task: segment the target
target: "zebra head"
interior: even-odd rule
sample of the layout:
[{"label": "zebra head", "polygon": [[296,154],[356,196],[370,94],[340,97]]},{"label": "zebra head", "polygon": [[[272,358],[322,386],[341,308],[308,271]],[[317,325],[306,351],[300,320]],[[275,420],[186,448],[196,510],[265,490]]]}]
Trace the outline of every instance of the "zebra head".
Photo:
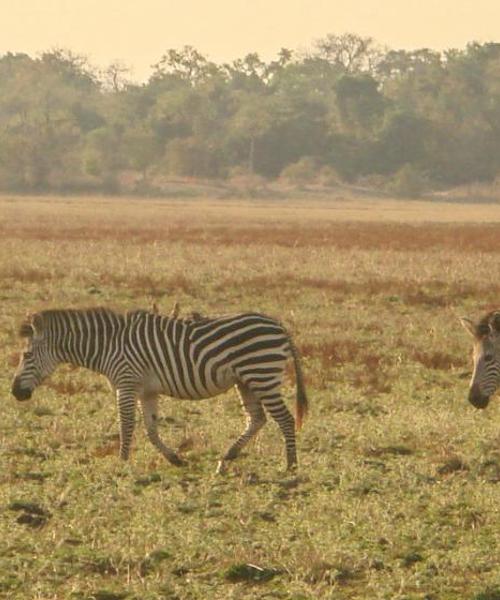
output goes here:
[{"label": "zebra head", "polygon": [[14,377],[11,391],[15,398],[20,401],[30,399],[35,388],[47,377],[54,371],[57,363],[48,351],[47,337],[44,333],[43,328],[43,320],[40,315],[36,314],[29,317],[21,326],[19,331],[19,335],[26,340],[26,345],[21,355],[19,364]]},{"label": "zebra head", "polygon": [[493,311],[484,316],[479,322],[475,323],[467,318],[461,318],[461,323],[473,338],[473,361],[474,367],[468,397],[470,403],[477,408],[485,409],[492,396],[500,385],[500,311]]}]

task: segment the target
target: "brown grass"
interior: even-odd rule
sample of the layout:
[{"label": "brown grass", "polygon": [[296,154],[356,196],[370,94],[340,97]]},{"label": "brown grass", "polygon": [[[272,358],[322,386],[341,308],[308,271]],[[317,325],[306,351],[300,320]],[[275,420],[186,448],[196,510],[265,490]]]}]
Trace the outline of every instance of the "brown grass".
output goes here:
[{"label": "brown grass", "polygon": [[[424,305],[438,307],[445,307],[459,300],[479,297],[484,301],[492,301],[496,298],[500,298],[500,284],[486,282],[482,285],[475,285],[458,282],[443,281],[432,279],[423,281],[380,277],[348,280],[344,279],[303,277],[291,272],[271,275],[262,275],[251,277],[229,277],[214,286],[215,290],[219,292],[233,286],[247,294],[251,294],[276,291],[280,293],[296,293],[307,289],[322,291],[340,297],[353,295],[370,297],[376,295],[385,296],[388,300],[405,304],[409,306]],[[418,272],[413,275],[418,277]]]},{"label": "brown grass", "polygon": [[310,359],[319,361],[320,367],[320,373],[314,373],[310,368],[306,378],[306,383],[324,389],[335,380],[335,375],[331,372],[334,368],[348,366],[346,365],[356,366],[356,371],[350,378],[350,383],[357,388],[362,388],[372,393],[388,393],[391,388],[388,376],[385,371],[385,367],[390,363],[389,359],[381,354],[373,351],[367,343],[360,342],[355,339],[342,338],[314,343],[306,343],[301,346],[301,354],[306,360]]},{"label": "brown grass", "polygon": [[[283,272],[268,275],[248,276],[235,275],[221,279],[213,287],[216,292],[223,292],[229,288],[237,288],[241,294],[272,293],[276,291],[281,293],[294,294],[307,289],[321,291],[340,297],[353,295],[364,296],[382,295],[391,301],[397,301],[410,306],[421,305],[445,307],[459,300],[480,297],[484,306],[488,306],[500,297],[500,284],[485,281],[483,285],[476,285],[431,279],[423,281],[392,278],[366,278],[361,280],[313,277],[304,277],[292,272]],[[123,274],[116,272],[105,272],[96,277],[86,274],[82,277],[85,285],[95,287],[98,292],[100,286],[129,290],[138,295],[149,295],[156,298],[180,292],[193,297],[200,297],[200,283],[181,272],[166,276],[156,277],[137,273]],[[0,270],[0,280],[12,280],[22,283],[38,284],[55,280],[64,280],[64,274],[54,271],[8,267]]]},{"label": "brown grass", "polygon": [[42,283],[62,276],[62,274],[55,271],[48,271],[44,269],[30,268],[23,269],[15,266],[7,266],[0,270],[0,280],[7,280],[11,279],[17,282],[28,283]]},{"label": "brown grass", "polygon": [[179,273],[159,279],[154,278],[148,275],[124,275],[109,272],[100,276],[98,281],[92,282],[105,286],[123,288],[127,288],[142,294],[147,294],[157,298],[176,292],[180,291],[188,295],[196,296],[197,284],[181,273]]},{"label": "brown grass", "polygon": [[443,351],[420,351],[418,350],[413,352],[411,358],[428,368],[439,370],[447,370],[454,368],[464,367],[469,364],[468,357],[464,356],[459,357],[451,355]]},{"label": "brown grass", "polygon": [[369,369],[374,369],[379,367],[383,359],[381,355],[371,352],[365,345],[355,339],[345,338],[339,338],[313,343],[306,343],[301,345],[301,356],[309,358],[318,359],[324,369],[349,363],[363,364]]},{"label": "brown grass", "polygon": [[136,244],[156,242],[185,243],[211,247],[220,246],[273,245],[287,247],[332,247],[343,249],[417,251],[425,249],[451,249],[466,252],[500,252],[500,224],[460,224],[432,223],[425,227],[404,223],[346,223],[332,222],[322,225],[284,225],[265,221],[242,227],[238,222],[226,225],[208,224],[204,227],[167,222],[160,226],[138,227],[117,223],[114,227],[97,223],[80,226],[71,226],[66,223],[50,223],[45,226],[28,222],[19,226],[14,230],[6,223],[0,225],[0,236],[7,238],[47,241],[125,241]]}]

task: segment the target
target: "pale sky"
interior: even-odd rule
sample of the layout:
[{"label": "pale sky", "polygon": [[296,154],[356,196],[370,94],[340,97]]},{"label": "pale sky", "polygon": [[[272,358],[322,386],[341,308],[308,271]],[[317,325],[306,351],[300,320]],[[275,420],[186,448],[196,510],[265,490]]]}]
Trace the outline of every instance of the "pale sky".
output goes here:
[{"label": "pale sky", "polygon": [[500,0],[0,0],[0,54],[7,52],[26,52],[33,56],[44,50],[60,46],[87,55],[93,64],[102,67],[119,58],[132,69],[132,79],[145,81],[151,73],[150,65],[158,61],[168,48],[192,45],[216,62],[228,61],[257,50],[265,60],[273,58],[281,47],[304,49],[311,46],[313,41],[330,33],[350,32],[372,37],[381,44],[394,48],[435,48],[464,47],[468,41],[500,41]]}]

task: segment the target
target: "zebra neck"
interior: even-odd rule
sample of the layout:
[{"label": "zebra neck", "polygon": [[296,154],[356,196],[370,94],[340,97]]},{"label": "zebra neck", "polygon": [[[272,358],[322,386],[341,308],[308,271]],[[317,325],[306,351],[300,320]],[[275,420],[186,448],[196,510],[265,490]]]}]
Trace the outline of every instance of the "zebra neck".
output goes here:
[{"label": "zebra neck", "polygon": [[58,327],[53,330],[52,348],[57,359],[62,363],[68,363],[76,366],[83,367],[107,376],[111,376],[116,368],[116,359],[119,355],[122,344],[123,325],[119,322],[109,322],[105,323],[96,319],[89,319],[88,315],[76,316],[72,314],[71,319],[65,322],[65,327]]},{"label": "zebra neck", "polygon": [[65,345],[58,350],[57,357],[61,363],[66,363],[74,366],[86,368],[101,374],[106,375],[108,370],[106,367],[106,357],[111,354],[109,348],[99,347],[101,348],[83,349],[81,347],[81,342],[74,344],[72,348],[70,345]]}]

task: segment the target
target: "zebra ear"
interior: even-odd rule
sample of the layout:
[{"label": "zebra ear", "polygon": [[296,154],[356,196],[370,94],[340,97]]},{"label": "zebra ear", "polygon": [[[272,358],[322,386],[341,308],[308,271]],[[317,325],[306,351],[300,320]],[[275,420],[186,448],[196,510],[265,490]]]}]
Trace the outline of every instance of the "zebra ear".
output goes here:
[{"label": "zebra ear", "polygon": [[21,324],[21,325],[19,329],[19,336],[22,338],[31,338],[34,336],[35,332],[31,322],[26,321]]},{"label": "zebra ear", "polygon": [[476,337],[476,326],[472,320],[470,318],[466,317],[461,317],[459,318],[460,322],[464,328],[472,337]]},{"label": "zebra ear", "polygon": [[19,331],[20,337],[31,338],[40,333],[42,329],[43,320],[41,316],[35,313],[36,314],[28,314],[25,321],[21,325]]}]

